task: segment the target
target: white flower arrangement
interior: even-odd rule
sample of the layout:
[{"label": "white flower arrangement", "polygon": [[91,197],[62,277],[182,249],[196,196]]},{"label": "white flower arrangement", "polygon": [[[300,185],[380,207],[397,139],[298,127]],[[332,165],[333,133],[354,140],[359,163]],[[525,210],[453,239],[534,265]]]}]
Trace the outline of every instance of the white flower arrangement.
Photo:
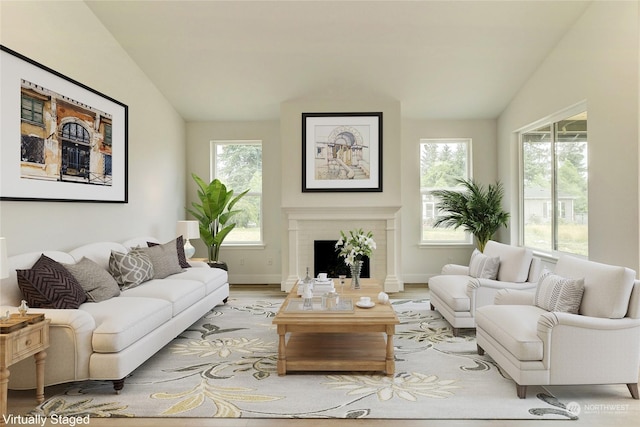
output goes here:
[{"label": "white flower arrangement", "polygon": [[349,231],[349,237],[342,231],[340,232],[341,236],[335,246],[340,256],[344,257],[346,266],[352,266],[356,260],[361,260],[365,256],[370,257],[374,249],[376,249],[376,244],[370,231],[366,233],[361,229]]}]

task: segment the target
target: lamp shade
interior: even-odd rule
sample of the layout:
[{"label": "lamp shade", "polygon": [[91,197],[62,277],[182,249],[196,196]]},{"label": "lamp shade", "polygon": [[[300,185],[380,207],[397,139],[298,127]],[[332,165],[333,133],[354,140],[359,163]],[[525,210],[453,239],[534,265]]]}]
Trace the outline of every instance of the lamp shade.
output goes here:
[{"label": "lamp shade", "polygon": [[201,237],[200,236],[199,227],[199,222],[191,220],[187,220],[183,221],[177,221],[177,231],[179,237],[181,235],[187,240]]},{"label": "lamp shade", "polygon": [[8,257],[6,244],[6,240],[4,237],[0,237],[0,278],[5,278],[9,277],[9,272]]}]

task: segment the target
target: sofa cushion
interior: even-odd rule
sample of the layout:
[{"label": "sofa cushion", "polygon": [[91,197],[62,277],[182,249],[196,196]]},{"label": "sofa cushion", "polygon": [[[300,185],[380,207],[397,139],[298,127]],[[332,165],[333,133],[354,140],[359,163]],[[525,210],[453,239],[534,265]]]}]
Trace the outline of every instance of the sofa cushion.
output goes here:
[{"label": "sofa cushion", "polygon": [[153,279],[162,279],[172,274],[178,273],[182,271],[178,258],[176,246],[176,239],[172,241],[164,244],[151,246],[146,248],[142,247],[133,250],[146,253],[149,257],[153,265],[154,274]]},{"label": "sofa cushion", "polygon": [[[190,268],[191,266],[188,261],[185,254],[184,247],[184,240],[183,236],[180,236],[175,239],[176,245],[176,249],[179,263],[180,267],[185,268]],[[147,242],[147,246],[150,247],[160,245],[156,242]]]},{"label": "sofa cushion", "polygon": [[543,359],[543,343],[537,334],[537,327],[539,316],[547,311],[535,306],[509,305],[488,305],[476,309],[476,323],[478,328],[483,330],[501,344],[517,359],[521,361],[538,361]]},{"label": "sofa cushion", "polygon": [[62,264],[75,278],[88,296],[89,301],[98,302],[120,295],[120,289],[115,279],[108,272],[93,261],[85,257],[75,264]]},{"label": "sofa cushion", "polygon": [[628,268],[599,263],[571,256],[563,255],[559,259],[554,270],[556,274],[571,278],[579,278],[584,277],[584,292],[581,303],[579,313],[583,315],[605,318],[623,318],[626,314],[636,273]]},{"label": "sofa cushion", "polygon": [[18,284],[29,306],[35,308],[76,309],[87,300],[87,296],[80,285],[70,272],[65,269],[61,264],[44,255],[41,256],[31,269],[21,270],[16,271],[18,280]]},{"label": "sofa cushion", "polygon": [[489,257],[500,257],[500,265],[497,280],[502,281],[519,283],[526,282],[528,277],[533,255],[531,250],[521,247],[504,244],[490,240],[486,245],[484,250],[484,254]]},{"label": "sofa cushion", "polygon": [[534,300],[535,305],[550,312],[564,312],[577,314],[579,310],[584,290],[584,279],[569,279],[553,274],[549,270],[544,270],[538,282]]},{"label": "sofa cushion", "polygon": [[112,251],[109,263],[109,271],[113,276],[122,289],[128,289],[137,286],[142,283],[153,278],[154,274],[153,265],[150,258],[146,253],[135,249],[127,253],[121,253],[116,251]]},{"label": "sofa cushion", "polygon": [[467,285],[469,281],[469,277],[460,275],[441,275],[430,278],[428,284],[430,291],[436,295],[453,310],[462,312],[466,311],[470,311],[470,299],[467,293]]},{"label": "sofa cushion", "polygon": [[95,319],[96,327],[93,333],[92,342],[94,352],[103,353],[113,353],[121,351],[158,328],[172,318],[172,304],[162,299],[126,297],[122,295],[120,297],[107,300],[97,303],[85,303],[80,308],[90,314]]},{"label": "sofa cushion", "polygon": [[172,304],[172,316],[175,316],[200,300],[206,296],[205,285],[200,282],[189,280],[177,280],[166,278],[164,279],[153,279],[137,287],[124,291],[122,296],[131,297],[145,297],[162,299]]},{"label": "sofa cushion", "polygon": [[476,278],[496,279],[500,265],[500,257],[489,257],[475,248],[472,254],[469,265],[469,276]]},{"label": "sofa cushion", "polygon": [[207,295],[216,290],[228,282],[228,275],[227,271],[217,268],[209,268],[208,266],[203,268],[191,268],[180,273],[168,276],[168,279],[183,280],[194,280],[205,284],[205,291]]}]

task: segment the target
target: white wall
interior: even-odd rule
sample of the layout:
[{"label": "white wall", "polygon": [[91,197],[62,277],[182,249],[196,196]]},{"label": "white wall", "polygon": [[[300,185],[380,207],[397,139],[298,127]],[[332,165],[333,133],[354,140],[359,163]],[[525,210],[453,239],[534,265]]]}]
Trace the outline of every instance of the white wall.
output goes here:
[{"label": "white wall", "polygon": [[[0,235],[6,237],[9,255],[30,251],[49,249],[68,250],[86,243],[104,240],[121,241],[134,236],[153,235],[162,240],[169,240],[175,237],[176,221],[183,218],[185,212],[181,209],[185,196],[185,123],[95,17],[83,2],[11,2],[1,1],[0,6],[0,43],[75,80],[76,80],[129,106],[129,204],[0,201]],[[1,158],[0,162],[19,161]]]},{"label": "white wall", "polygon": [[486,185],[494,182],[497,178],[497,149],[496,120],[429,120],[403,119],[402,124],[402,247],[402,268],[404,281],[411,283],[425,283],[429,277],[440,273],[442,266],[447,263],[467,264],[474,245],[449,246],[420,246],[421,231],[420,166],[419,142],[423,138],[472,138],[472,152],[473,178]]},{"label": "white wall", "polygon": [[[638,2],[594,2],[548,57],[501,115],[498,122],[498,159],[499,175],[508,187],[508,203],[514,219],[518,218],[518,196],[517,141],[514,132],[523,126],[582,101],[587,100],[589,143],[589,259],[639,269],[638,134],[638,76],[638,31],[639,23]],[[510,237],[512,243],[517,243],[517,223],[512,222]]]},{"label": "white wall", "polygon": [[[263,163],[263,246],[256,247],[248,246],[224,246],[221,250],[221,259],[228,263],[230,284],[260,284],[280,282],[281,252],[280,232],[282,228],[280,204],[281,196],[280,176],[281,164],[280,121],[240,122],[191,122],[187,124],[187,206],[197,199],[197,187],[190,174],[195,173],[207,181],[210,177],[210,140],[262,140]],[[196,248],[196,257],[207,257],[206,247],[199,238],[191,242]]]}]

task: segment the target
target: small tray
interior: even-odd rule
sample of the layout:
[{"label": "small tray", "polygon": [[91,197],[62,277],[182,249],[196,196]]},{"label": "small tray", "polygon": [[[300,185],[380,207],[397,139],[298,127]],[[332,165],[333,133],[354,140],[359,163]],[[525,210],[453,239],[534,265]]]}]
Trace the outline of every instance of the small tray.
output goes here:
[{"label": "small tray", "polygon": [[339,300],[337,308],[330,310],[322,307],[322,297],[314,297],[312,300],[312,309],[303,309],[304,299],[302,298],[294,299],[290,299],[283,312],[292,313],[316,313],[339,314],[354,312],[354,307],[352,299],[348,298],[342,299]]},{"label": "small tray", "polygon": [[9,333],[22,328],[26,327],[27,325],[37,323],[44,320],[44,314],[40,313],[26,314],[23,316],[18,313],[10,314],[10,318],[6,320],[0,321],[0,333],[4,334]]}]

